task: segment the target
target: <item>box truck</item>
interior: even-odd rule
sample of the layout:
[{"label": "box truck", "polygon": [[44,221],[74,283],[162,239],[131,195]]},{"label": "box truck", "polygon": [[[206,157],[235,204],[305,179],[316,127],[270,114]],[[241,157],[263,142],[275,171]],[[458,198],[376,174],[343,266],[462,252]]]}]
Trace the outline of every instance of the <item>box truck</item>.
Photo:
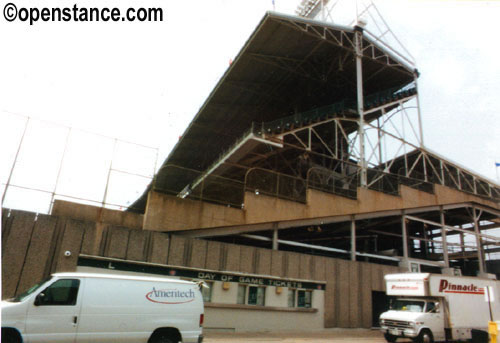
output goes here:
[{"label": "box truck", "polygon": [[471,339],[473,330],[481,330],[488,333],[488,322],[492,319],[500,319],[500,309],[498,303],[498,281],[473,277],[448,276],[439,274],[421,273],[406,273],[402,274],[390,274],[385,276],[387,295],[393,297],[389,311],[382,313],[379,319],[380,326],[387,342],[394,342],[401,337],[411,338],[416,342],[453,341],[465,341]]},{"label": "box truck", "polygon": [[189,342],[203,342],[202,327],[204,316],[204,307],[199,285],[192,282],[173,279],[82,273],[57,273],[49,279],[34,286],[24,293],[1,303],[2,335],[2,343],[41,342],[122,342],[166,343]]}]

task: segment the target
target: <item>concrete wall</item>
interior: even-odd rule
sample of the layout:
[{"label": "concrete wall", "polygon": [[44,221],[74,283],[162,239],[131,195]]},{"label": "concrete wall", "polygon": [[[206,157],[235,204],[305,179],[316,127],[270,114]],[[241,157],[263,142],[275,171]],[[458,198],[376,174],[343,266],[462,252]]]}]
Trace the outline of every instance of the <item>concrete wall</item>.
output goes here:
[{"label": "concrete wall", "polygon": [[241,224],[245,220],[244,216],[246,212],[237,209],[205,202],[188,199],[183,199],[173,196],[151,191],[148,195],[148,200],[146,210],[144,217],[144,229],[162,231],[170,230],[171,231],[189,228],[214,227]]},{"label": "concrete wall", "polygon": [[[227,318],[232,317],[233,311],[243,311],[240,325],[247,320],[262,324],[262,329],[278,324],[282,320],[299,325],[306,317],[323,327],[370,327],[372,322],[371,303],[371,291],[384,291],[383,274],[398,272],[400,268],[302,254],[185,238],[160,232],[145,231],[118,226],[46,215],[37,215],[27,212],[2,210],[2,299],[8,298],[20,293],[53,272],[76,270],[78,254],[83,254],[154,263],[223,271],[231,271],[285,278],[296,278],[327,282],[324,293],[324,313],[275,311],[263,309],[251,311],[232,307],[207,307],[207,322],[214,326],[225,325],[216,317],[222,313],[229,314]],[[72,256],[64,257],[64,251],[70,251]]]},{"label": "concrete wall", "polygon": [[[283,292],[279,296],[275,294],[275,287],[268,287],[266,291],[266,307],[256,307],[232,305],[224,306],[216,303],[214,304],[205,304],[205,315],[206,319],[204,327],[209,330],[226,331],[255,331],[255,327],[258,327],[260,331],[271,331],[280,328],[280,330],[305,331],[324,330],[324,291],[313,291],[312,300],[312,309],[287,308],[287,294],[288,288],[283,288]],[[214,288],[221,287],[217,283]],[[276,306],[271,306],[273,302]]]},{"label": "concrete wall", "polygon": [[131,228],[142,228],[144,219],[144,215],[130,212],[114,210],[88,205],[78,204],[71,202],[60,200],[55,200],[52,210],[53,215],[82,220],[98,222],[114,225],[123,226]]},{"label": "concrete wall", "polygon": [[[25,290],[53,272],[74,271],[79,254],[86,254],[159,263],[167,263],[167,259],[169,236],[163,233],[143,231],[88,221],[83,221],[61,217],[18,211],[10,211],[2,209],[2,298],[8,298]],[[65,251],[71,252],[71,257],[64,256]]]},{"label": "concrete wall", "polygon": [[320,330],[324,328],[324,291],[316,290],[312,292],[312,309],[294,308],[288,308],[288,288],[283,286],[281,294],[277,294],[276,287],[266,287],[265,302],[266,306],[253,306],[237,305],[237,283],[229,283],[229,289],[224,290],[222,286],[223,282],[214,282],[212,288],[212,303],[205,303],[205,313],[206,319],[204,327],[209,330],[226,331],[254,331],[257,326],[261,331],[274,330],[279,327],[282,330]]},{"label": "concrete wall", "polygon": [[245,192],[244,209],[239,209],[187,199],[182,199],[172,196],[154,192],[150,192],[144,220],[144,229],[162,231],[172,231],[192,229],[243,225],[333,216],[366,213],[386,210],[403,209],[466,202],[474,202],[496,208],[500,210],[499,204],[447,187],[435,185],[435,193],[431,194],[401,185],[400,190],[401,196],[393,196],[379,192],[358,187],[358,199],[354,200],[311,189],[307,190],[307,203],[303,204],[264,195],[257,195],[251,192]]}]

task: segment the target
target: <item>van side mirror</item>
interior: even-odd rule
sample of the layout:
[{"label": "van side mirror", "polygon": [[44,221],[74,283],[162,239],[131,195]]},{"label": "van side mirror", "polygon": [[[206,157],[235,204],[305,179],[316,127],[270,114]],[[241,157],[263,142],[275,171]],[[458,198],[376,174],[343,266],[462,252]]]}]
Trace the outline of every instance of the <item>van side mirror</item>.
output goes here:
[{"label": "van side mirror", "polygon": [[45,297],[45,294],[43,293],[41,293],[37,295],[35,299],[34,305],[37,306],[38,306],[42,304]]},{"label": "van side mirror", "polygon": [[203,281],[198,281],[197,284],[200,291],[202,291],[203,288],[211,288]]}]

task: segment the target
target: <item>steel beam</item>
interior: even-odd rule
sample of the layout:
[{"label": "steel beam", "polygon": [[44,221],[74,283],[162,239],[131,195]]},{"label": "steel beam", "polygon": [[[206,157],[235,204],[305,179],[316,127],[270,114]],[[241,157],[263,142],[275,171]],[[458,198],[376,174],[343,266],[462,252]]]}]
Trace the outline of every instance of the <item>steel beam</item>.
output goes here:
[{"label": "steel beam", "polygon": [[[441,223],[434,222],[429,220],[423,219],[416,217],[407,215],[406,218],[415,221],[426,223],[433,226],[446,228],[444,229],[448,230],[452,230],[462,232],[468,234],[474,234],[474,233],[468,230],[463,229],[446,225],[442,225]],[[496,242],[500,242],[500,238],[494,236],[483,234],[479,232],[477,232],[477,233],[480,237],[495,241]]]},{"label": "steel beam", "polygon": [[[350,251],[334,248],[309,244],[298,242],[286,240],[278,240],[279,244],[287,245],[306,248],[311,249],[324,251],[345,254],[350,254]],[[373,254],[356,252],[356,255],[359,256],[380,259],[394,261],[400,262],[398,261],[402,260],[398,257],[393,257]],[[255,235],[251,235],[245,234],[241,237],[263,241],[272,241],[272,238],[266,237]]]}]

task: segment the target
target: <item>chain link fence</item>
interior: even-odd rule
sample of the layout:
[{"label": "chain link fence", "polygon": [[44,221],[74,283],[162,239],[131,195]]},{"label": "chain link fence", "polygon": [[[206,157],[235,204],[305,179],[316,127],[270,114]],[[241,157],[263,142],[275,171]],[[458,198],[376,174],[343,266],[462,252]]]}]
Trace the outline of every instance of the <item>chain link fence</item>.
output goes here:
[{"label": "chain link fence", "polygon": [[2,196],[2,207],[34,211],[40,213],[50,213],[55,200],[64,200],[122,210],[127,209],[133,200],[139,197],[154,177],[158,156],[158,148],[143,145],[28,117],[1,112],[0,117],[0,192]]}]

